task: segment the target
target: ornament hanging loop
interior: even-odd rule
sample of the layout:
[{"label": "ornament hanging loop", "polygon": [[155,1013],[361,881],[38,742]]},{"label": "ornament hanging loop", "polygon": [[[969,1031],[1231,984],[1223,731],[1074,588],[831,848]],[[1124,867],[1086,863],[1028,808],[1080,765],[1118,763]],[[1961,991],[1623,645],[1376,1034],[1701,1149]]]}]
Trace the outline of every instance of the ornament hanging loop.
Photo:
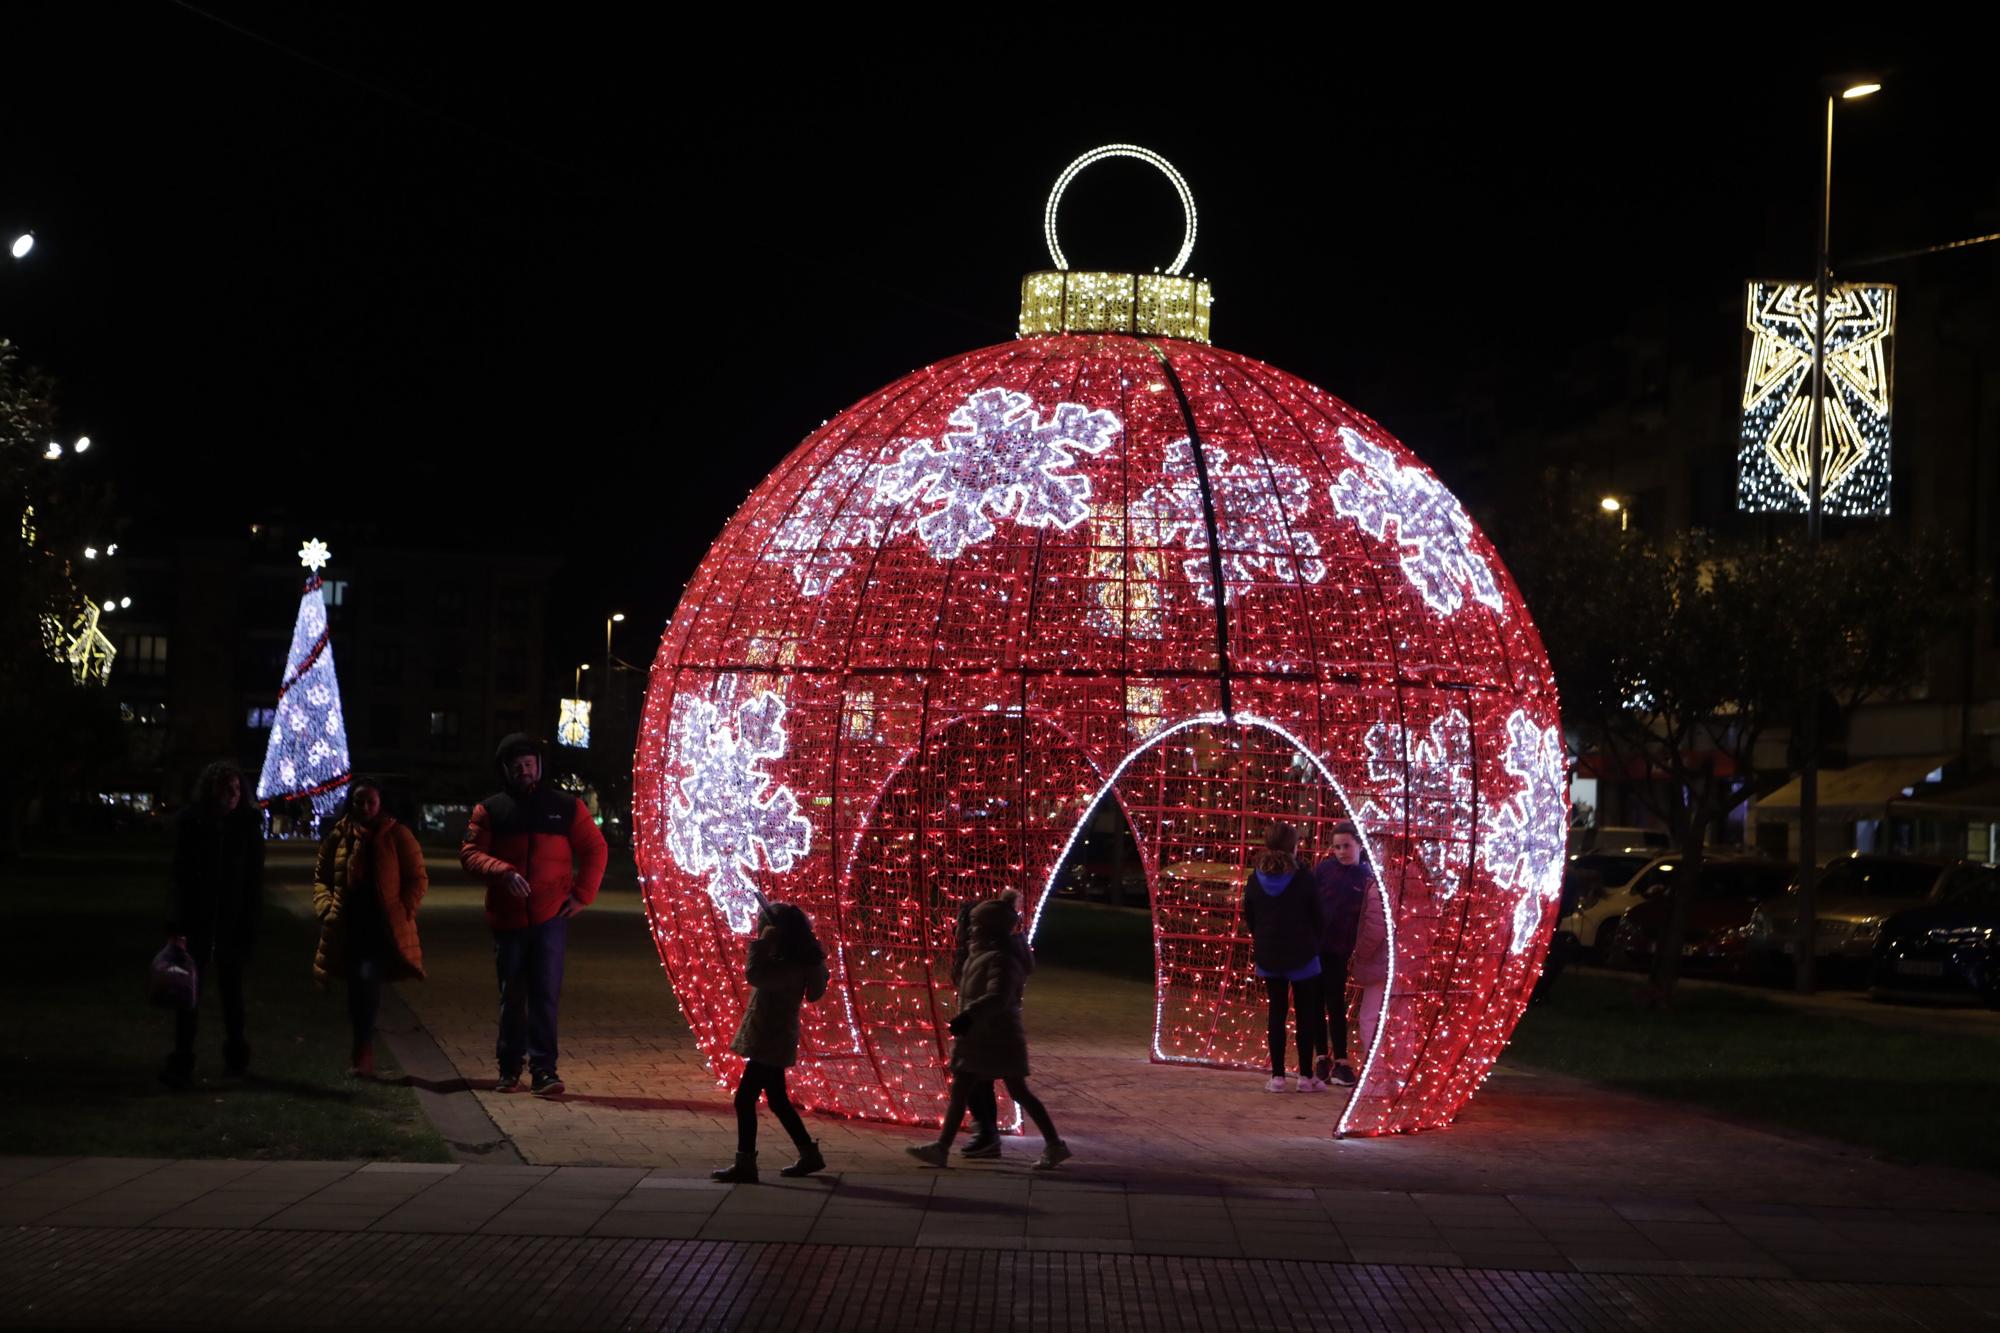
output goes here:
[{"label": "ornament hanging loop", "polygon": [[1168,275],[1179,275],[1188,261],[1195,243],[1197,227],[1197,214],[1191,190],[1185,178],[1163,157],[1145,148],[1129,144],[1108,144],[1089,151],[1072,161],[1059,176],[1048,198],[1044,215],[1045,236],[1056,270],[1067,270],[1069,266],[1060,246],[1057,234],[1057,215],[1062,195],[1073,179],[1085,168],[1108,158],[1120,157],[1133,158],[1150,164],[1166,175],[1181,200],[1185,223],[1183,242],[1172,262],[1164,271]]}]

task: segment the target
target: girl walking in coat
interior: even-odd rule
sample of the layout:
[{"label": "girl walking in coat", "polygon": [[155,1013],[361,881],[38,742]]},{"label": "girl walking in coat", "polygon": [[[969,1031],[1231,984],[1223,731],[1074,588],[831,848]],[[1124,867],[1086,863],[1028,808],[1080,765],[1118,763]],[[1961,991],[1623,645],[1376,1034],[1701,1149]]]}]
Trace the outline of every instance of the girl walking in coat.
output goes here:
[{"label": "girl walking in coat", "polygon": [[1312,1064],[1321,1018],[1319,951],[1324,929],[1321,899],[1312,874],[1299,868],[1296,858],[1297,834],[1292,825],[1280,822],[1272,827],[1244,890],[1242,913],[1244,924],[1252,936],[1256,975],[1265,982],[1269,1004],[1268,1029],[1271,1074],[1267,1091],[1284,1092],[1287,1007],[1295,1009],[1299,1092],[1323,1091],[1327,1084],[1313,1076]]},{"label": "girl walking in coat", "polygon": [[971,946],[962,975],[959,1012],[948,1024],[955,1039],[949,1064],[954,1078],[939,1140],[906,1148],[907,1153],[933,1168],[948,1166],[950,1146],[979,1084],[1001,1079],[1013,1099],[1034,1122],[1043,1139],[1045,1149],[1033,1169],[1050,1170],[1073,1155],[1059,1135],[1045,1107],[1028,1087],[1028,1050],[1021,1010],[1026,979],[1034,964],[1025,938],[1015,933],[1021,918],[1012,901],[1002,899],[982,903],[970,914]]},{"label": "girl walking in coat", "polygon": [[1326,1021],[1313,1071],[1316,1078],[1351,1087],[1356,1080],[1349,1054],[1348,1031],[1348,976],[1371,876],[1356,825],[1344,820],[1334,824],[1330,840],[1331,855],[1317,864],[1313,872],[1320,897],[1325,925],[1320,945],[1321,985]]},{"label": "girl walking in coat", "polygon": [[427,890],[427,874],[418,842],[408,828],[383,811],[380,788],[367,778],[352,783],[345,811],[321,842],[314,877],[314,905],[322,926],[313,968],[315,982],[323,989],[337,977],[346,980],[352,1037],[349,1075],[369,1078],[374,1072],[373,1044],[383,982],[425,978],[416,914]]},{"label": "girl walking in coat", "polygon": [[[170,881],[167,936],[194,957],[199,981],[197,995],[219,994],[225,1032],[224,1068],[232,1077],[246,1073],[251,1054],[245,1031],[244,977],[255,940],[263,899],[264,843],[259,815],[247,795],[247,784],[241,771],[225,760],[208,764],[199,775],[195,800],[175,820],[175,847]],[[190,1009],[175,1012],[174,1046],[160,1076],[172,1088],[186,1088],[193,1079],[196,1012]]]},{"label": "girl walking in coat", "polygon": [[712,1171],[712,1179],[729,1183],[756,1183],[757,1101],[760,1093],[799,1151],[798,1161],[779,1170],[782,1177],[804,1177],[825,1167],[818,1142],[810,1138],[786,1088],[786,1070],[797,1062],[802,1002],[819,1000],[829,982],[824,953],[806,913],[792,903],[765,904],[759,916],[760,932],[749,946],[746,976],[753,991],[730,1049],[747,1060],[733,1098],[739,1137],[733,1166]]}]

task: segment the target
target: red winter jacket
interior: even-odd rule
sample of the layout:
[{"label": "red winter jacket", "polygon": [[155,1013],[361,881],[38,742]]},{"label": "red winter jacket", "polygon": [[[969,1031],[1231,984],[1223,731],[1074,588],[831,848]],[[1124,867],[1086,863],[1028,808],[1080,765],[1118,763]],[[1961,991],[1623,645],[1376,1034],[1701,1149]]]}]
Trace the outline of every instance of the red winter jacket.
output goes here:
[{"label": "red winter jacket", "polygon": [[[504,792],[488,797],[473,809],[462,843],[460,861],[465,870],[487,881],[485,913],[488,926],[495,931],[521,929],[551,920],[571,895],[586,906],[596,898],[608,859],[606,843],[583,802],[544,785],[523,798]],[[506,877],[519,872],[529,881],[531,892],[525,900],[514,895],[506,886]]]}]

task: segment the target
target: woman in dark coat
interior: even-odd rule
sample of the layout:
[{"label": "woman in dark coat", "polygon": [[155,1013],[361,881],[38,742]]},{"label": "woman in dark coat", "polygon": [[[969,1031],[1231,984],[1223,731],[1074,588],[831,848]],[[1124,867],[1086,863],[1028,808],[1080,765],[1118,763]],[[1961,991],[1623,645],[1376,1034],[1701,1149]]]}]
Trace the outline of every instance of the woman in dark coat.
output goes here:
[{"label": "woman in dark coat", "polygon": [[739,1138],[734,1165],[711,1172],[714,1179],[728,1183],[756,1183],[757,1101],[760,1093],[799,1151],[799,1160],[779,1171],[785,1177],[807,1176],[826,1166],[818,1142],[810,1138],[787,1093],[786,1070],[797,1062],[802,1002],[819,1000],[830,982],[824,952],[804,911],[791,903],[765,904],[759,916],[760,933],[749,946],[745,973],[752,993],[730,1049],[747,1060],[733,1098]]},{"label": "woman in dark coat", "polygon": [[1321,1018],[1319,947],[1325,929],[1320,896],[1312,874],[1298,867],[1296,858],[1297,834],[1292,825],[1280,822],[1273,826],[1244,890],[1242,914],[1245,927],[1252,935],[1256,975],[1264,981],[1268,1000],[1268,1031],[1271,1074],[1267,1091],[1284,1092],[1287,1008],[1295,1010],[1299,1092],[1323,1091],[1326,1084],[1313,1075],[1312,1064]]},{"label": "woman in dark coat", "polygon": [[1329,843],[1331,855],[1318,863],[1313,872],[1322,905],[1324,928],[1320,943],[1321,988],[1326,1017],[1314,1067],[1315,1078],[1349,1086],[1357,1081],[1349,1056],[1348,1027],[1348,976],[1360,918],[1365,905],[1371,875],[1356,825],[1344,819],[1333,826]]},{"label": "woman in dark coat", "polygon": [[[244,775],[232,764],[221,760],[207,765],[198,778],[195,801],[176,818],[167,928],[168,938],[188,950],[196,963],[197,997],[219,994],[225,1031],[224,1066],[229,1075],[246,1073],[251,1053],[245,1033],[243,990],[244,971],[252,951],[263,898],[264,843],[259,813],[248,797]],[[164,1082],[182,1088],[193,1080],[196,1010],[176,1010],[174,1047],[161,1074]]]},{"label": "woman in dark coat", "polygon": [[1015,932],[1021,918],[1012,900],[1002,899],[980,904],[971,914],[971,946],[962,974],[958,1013],[948,1024],[955,1039],[949,1064],[954,1078],[939,1140],[906,1148],[907,1153],[934,1168],[949,1165],[949,1150],[978,1083],[999,1080],[1038,1128],[1045,1148],[1034,1169],[1051,1170],[1073,1154],[1058,1134],[1046,1108],[1028,1087],[1028,1049],[1021,1009],[1026,979],[1034,964],[1025,939]]}]

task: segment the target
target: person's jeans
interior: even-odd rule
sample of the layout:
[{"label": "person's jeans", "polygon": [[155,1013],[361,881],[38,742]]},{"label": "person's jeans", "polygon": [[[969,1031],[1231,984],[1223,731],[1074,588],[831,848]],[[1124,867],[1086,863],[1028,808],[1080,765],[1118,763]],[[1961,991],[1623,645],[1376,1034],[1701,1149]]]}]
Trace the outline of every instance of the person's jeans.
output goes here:
[{"label": "person's jeans", "polygon": [[348,1007],[354,1045],[358,1048],[373,1041],[379,1012],[382,988],[387,969],[386,961],[378,954],[364,952],[348,960]]},{"label": "person's jeans", "polygon": [[[249,1050],[245,1034],[245,1012],[243,991],[245,960],[236,950],[211,946],[206,941],[190,940],[190,950],[197,962],[198,1001],[210,994],[217,995],[221,1004],[225,1034],[225,1065],[233,1070],[239,1070],[248,1064]],[[197,1016],[197,1011],[176,1010],[174,1060],[181,1068],[192,1068]]]},{"label": "person's jeans", "polygon": [[1349,1060],[1347,979],[1350,955],[1344,952],[1322,952],[1320,956],[1322,968],[1320,980],[1325,1013],[1325,1025],[1317,1050],[1330,1052],[1334,1060],[1345,1063]]},{"label": "person's jeans", "polygon": [[1281,976],[1265,977],[1268,1002],[1268,1035],[1271,1071],[1274,1078],[1283,1076],[1285,1065],[1287,1014],[1288,1007],[1296,1010],[1296,1043],[1301,1077],[1311,1077],[1313,1054],[1321,1039],[1319,1029],[1322,1016],[1319,990],[1321,978],[1315,976],[1292,982]]},{"label": "person's jeans", "polygon": [[773,1114],[802,1153],[812,1143],[801,1117],[789,1098],[784,1067],[766,1064],[753,1060],[747,1062],[735,1092],[733,1102],[738,1128],[737,1151],[741,1154],[755,1153],[757,1137],[756,1106],[759,1093],[764,1096]]},{"label": "person's jeans", "polygon": [[496,1057],[502,1075],[518,1076],[525,1062],[533,1075],[554,1075],[557,1071],[558,1012],[563,976],[568,918],[557,916],[537,926],[493,933],[500,995],[500,1018]]}]

